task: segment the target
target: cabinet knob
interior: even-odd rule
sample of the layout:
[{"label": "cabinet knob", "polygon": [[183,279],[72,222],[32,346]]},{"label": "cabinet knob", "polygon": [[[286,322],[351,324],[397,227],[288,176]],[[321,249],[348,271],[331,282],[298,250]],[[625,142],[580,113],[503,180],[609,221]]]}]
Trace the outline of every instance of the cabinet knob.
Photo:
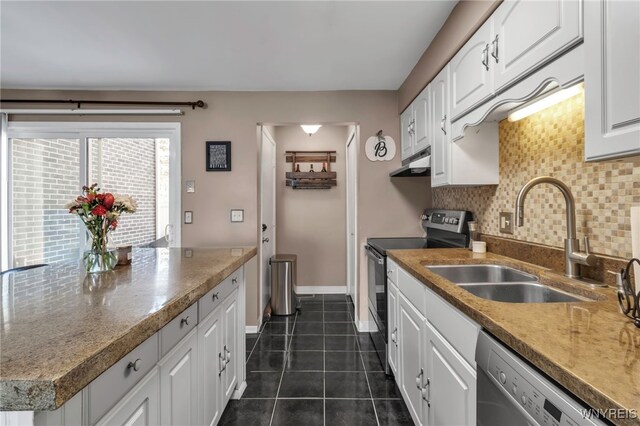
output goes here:
[{"label": "cabinet knob", "polygon": [[141,358],[140,360],[139,358],[132,362],[129,362],[127,366],[127,369],[131,369],[136,372],[140,370],[139,369],[141,364]]},{"label": "cabinet knob", "polygon": [[214,301],[219,298],[219,292],[217,292],[212,295],[212,300]]},{"label": "cabinet knob", "polygon": [[238,284],[238,279],[236,278],[232,278],[232,282],[234,285]]},{"label": "cabinet knob", "polygon": [[189,324],[189,320],[190,316],[187,316],[181,319],[181,326],[185,325],[188,326]]}]

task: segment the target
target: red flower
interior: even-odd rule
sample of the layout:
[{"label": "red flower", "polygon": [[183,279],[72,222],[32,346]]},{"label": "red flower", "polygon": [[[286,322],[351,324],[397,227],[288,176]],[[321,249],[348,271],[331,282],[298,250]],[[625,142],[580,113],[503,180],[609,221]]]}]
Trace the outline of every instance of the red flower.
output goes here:
[{"label": "red flower", "polygon": [[96,195],[92,193],[89,193],[87,196],[88,201],[91,202],[96,198]]},{"label": "red flower", "polygon": [[107,209],[111,209],[113,206],[115,199],[112,193],[105,193],[102,201],[102,205]]},{"label": "red flower", "polygon": [[96,205],[91,211],[91,213],[97,216],[103,216],[107,213],[107,209],[104,206],[100,205]]}]

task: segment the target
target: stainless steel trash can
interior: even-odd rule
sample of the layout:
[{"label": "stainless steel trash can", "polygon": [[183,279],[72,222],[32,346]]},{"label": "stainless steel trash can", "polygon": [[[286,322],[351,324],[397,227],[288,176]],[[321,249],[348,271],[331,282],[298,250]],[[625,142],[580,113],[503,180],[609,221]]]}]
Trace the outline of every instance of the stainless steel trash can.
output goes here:
[{"label": "stainless steel trash can", "polygon": [[297,307],[297,297],[294,291],[297,278],[297,256],[292,254],[276,254],[270,258],[271,298],[272,315],[290,315],[295,314]]}]

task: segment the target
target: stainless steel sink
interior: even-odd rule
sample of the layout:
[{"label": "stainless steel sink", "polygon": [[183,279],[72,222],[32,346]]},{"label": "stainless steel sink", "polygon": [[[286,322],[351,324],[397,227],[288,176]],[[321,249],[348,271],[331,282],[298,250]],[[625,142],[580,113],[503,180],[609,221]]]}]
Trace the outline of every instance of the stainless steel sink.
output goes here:
[{"label": "stainless steel sink", "polygon": [[570,302],[578,302],[586,300],[538,283],[528,282],[514,282],[512,283],[485,283],[459,284],[460,287],[481,298],[499,302],[522,303],[547,303]]},{"label": "stainless steel sink", "polygon": [[429,270],[457,284],[472,283],[493,283],[516,282],[533,282],[538,281],[537,277],[509,267],[488,264],[486,265],[455,265],[433,266],[428,266]]}]

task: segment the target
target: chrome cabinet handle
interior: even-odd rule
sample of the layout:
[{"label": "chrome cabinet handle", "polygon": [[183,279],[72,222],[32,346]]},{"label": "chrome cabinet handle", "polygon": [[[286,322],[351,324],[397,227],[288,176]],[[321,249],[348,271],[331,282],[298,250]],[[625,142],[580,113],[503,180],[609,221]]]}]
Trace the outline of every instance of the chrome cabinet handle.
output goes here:
[{"label": "chrome cabinet handle", "polygon": [[238,284],[238,279],[236,278],[232,278],[232,283],[235,284],[233,285]]},{"label": "chrome cabinet handle", "polygon": [[217,292],[212,295],[212,300],[215,301],[217,299],[219,299],[219,292]]},{"label": "chrome cabinet handle", "polygon": [[189,324],[189,320],[190,316],[187,316],[181,319],[181,326],[185,325],[188,326]]},{"label": "chrome cabinet handle", "polygon": [[263,238],[262,241],[262,243],[268,243],[270,241],[269,238]]},{"label": "chrome cabinet handle", "polygon": [[492,42],[492,50],[491,55],[495,60],[496,64],[497,63],[499,62],[498,41],[499,35],[497,34]]},{"label": "chrome cabinet handle", "polygon": [[139,358],[132,362],[129,362],[127,366],[127,369],[131,369],[136,372],[139,371],[140,366],[141,362],[141,358],[140,360]]},{"label": "chrome cabinet handle", "polygon": [[224,358],[220,352],[219,355],[219,365],[221,364],[219,372],[219,376],[223,373],[226,368],[226,364],[227,365]]},{"label": "chrome cabinet handle", "polygon": [[225,344],[224,350],[227,355],[226,356],[225,365],[229,363],[231,360],[231,351],[228,350]]},{"label": "chrome cabinet handle", "polygon": [[445,114],[441,121],[440,126],[441,129],[445,136],[447,133],[445,127],[447,117]]},{"label": "chrome cabinet handle", "polygon": [[487,71],[489,70],[488,57],[489,44],[486,44],[484,49],[482,51],[481,57],[481,61],[482,65],[484,65]]},{"label": "chrome cabinet handle", "polygon": [[391,338],[392,342],[396,344],[397,347],[397,328],[395,328],[391,335]]},{"label": "chrome cabinet handle", "polygon": [[417,375],[416,380],[416,386],[418,390],[422,391],[422,384],[423,370],[421,367],[420,373]]},{"label": "chrome cabinet handle", "polygon": [[430,407],[430,378],[427,378],[427,380],[425,386],[421,389],[422,398],[427,404],[428,407]]},{"label": "chrome cabinet handle", "polygon": [[387,275],[390,276],[392,275],[392,271],[391,270],[387,270]]}]

